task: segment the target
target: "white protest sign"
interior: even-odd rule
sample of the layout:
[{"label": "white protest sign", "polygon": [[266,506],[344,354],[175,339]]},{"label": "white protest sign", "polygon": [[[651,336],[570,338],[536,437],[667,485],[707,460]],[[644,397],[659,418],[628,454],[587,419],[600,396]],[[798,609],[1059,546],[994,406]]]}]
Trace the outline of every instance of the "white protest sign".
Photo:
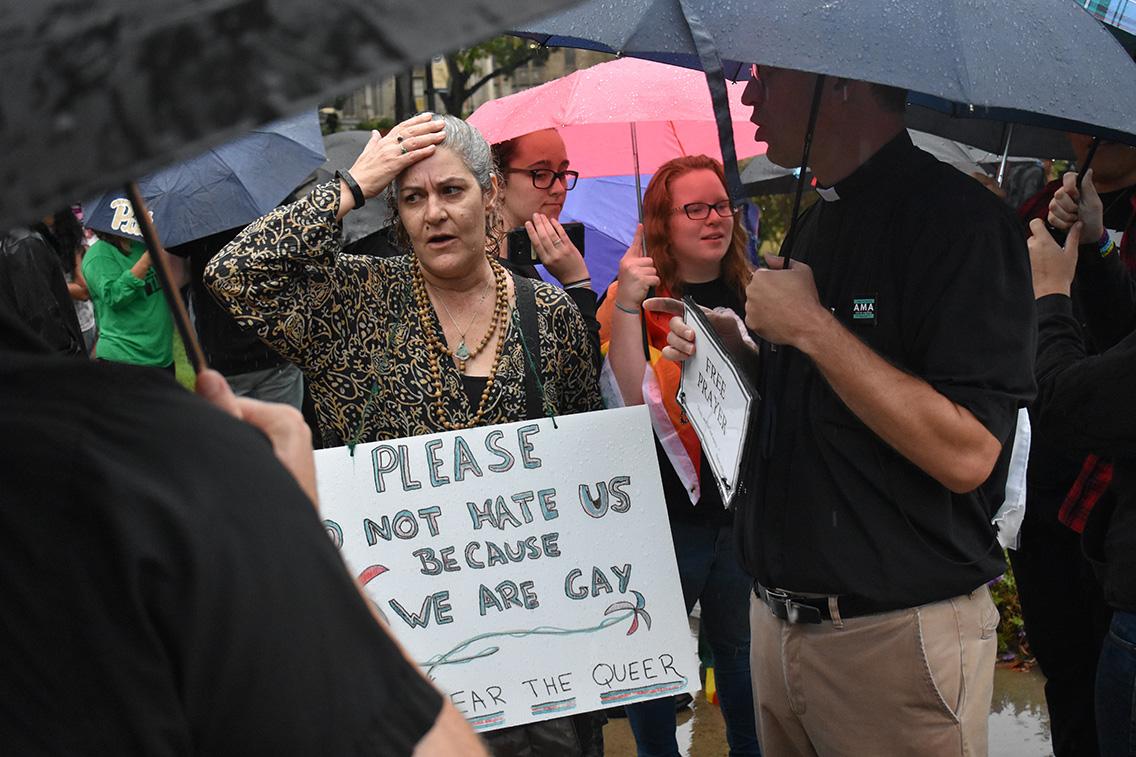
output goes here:
[{"label": "white protest sign", "polygon": [[695,356],[683,363],[677,400],[695,431],[713,473],[724,504],[728,506],[738,489],[745,446],[755,395],[748,382],[737,369],[713,327],[693,300],[685,298],[684,322],[695,331]]},{"label": "white protest sign", "polygon": [[679,581],[647,408],[633,407],[500,425],[356,446],[353,457],[345,447],[316,452],[322,518],[348,566],[410,654],[478,730],[488,730],[699,689],[698,666]]}]

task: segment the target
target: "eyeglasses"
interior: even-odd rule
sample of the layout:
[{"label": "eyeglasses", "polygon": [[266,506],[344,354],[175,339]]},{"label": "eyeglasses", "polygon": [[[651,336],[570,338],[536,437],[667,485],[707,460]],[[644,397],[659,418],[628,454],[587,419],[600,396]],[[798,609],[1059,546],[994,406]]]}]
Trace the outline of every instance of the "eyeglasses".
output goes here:
[{"label": "eyeglasses", "polygon": [[763,75],[762,67],[757,64],[751,64],[749,68],[749,81],[746,87],[750,87],[749,91],[753,91],[752,87],[758,87],[763,93],[768,83],[767,78],[769,73],[768,68]]},{"label": "eyeglasses", "polygon": [[674,212],[682,211],[690,220],[706,220],[709,216],[712,208],[719,217],[732,217],[735,212],[735,207],[731,204],[729,200],[724,200],[714,204],[699,202],[685,204],[680,208],[675,208]]},{"label": "eyeglasses", "polygon": [[566,191],[573,190],[579,177],[579,172],[569,170],[559,171],[553,171],[549,169],[536,169],[506,168],[505,173],[526,173],[530,175],[533,186],[538,189],[550,189],[555,181],[561,182]]}]

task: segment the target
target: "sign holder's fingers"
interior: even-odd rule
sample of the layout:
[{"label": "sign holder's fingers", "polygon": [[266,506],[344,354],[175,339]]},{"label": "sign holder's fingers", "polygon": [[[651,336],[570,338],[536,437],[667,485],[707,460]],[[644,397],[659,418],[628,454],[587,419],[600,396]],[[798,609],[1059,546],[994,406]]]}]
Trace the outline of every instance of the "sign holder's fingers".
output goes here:
[{"label": "sign holder's fingers", "polygon": [[685,306],[683,302],[674,298],[662,297],[652,297],[647,299],[643,303],[643,307],[648,311],[667,314],[681,318],[685,313]]}]

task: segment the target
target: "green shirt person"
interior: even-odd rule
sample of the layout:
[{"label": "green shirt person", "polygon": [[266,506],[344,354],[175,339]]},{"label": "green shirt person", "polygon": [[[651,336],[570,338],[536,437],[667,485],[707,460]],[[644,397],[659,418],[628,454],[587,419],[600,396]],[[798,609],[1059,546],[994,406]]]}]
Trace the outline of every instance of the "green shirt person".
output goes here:
[{"label": "green shirt person", "polygon": [[94,304],[99,333],[95,354],[97,359],[147,366],[169,368],[173,363],[172,333],[173,325],[156,273],[152,268],[150,254],[141,243],[106,235],[90,247],[82,263],[82,272]]}]

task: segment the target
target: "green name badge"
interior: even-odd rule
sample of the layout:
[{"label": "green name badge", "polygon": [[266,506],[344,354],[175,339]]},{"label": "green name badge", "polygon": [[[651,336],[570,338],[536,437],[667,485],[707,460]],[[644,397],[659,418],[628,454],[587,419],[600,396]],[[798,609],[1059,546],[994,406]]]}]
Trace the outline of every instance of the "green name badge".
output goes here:
[{"label": "green name badge", "polygon": [[861,296],[853,297],[852,302],[852,320],[860,324],[867,325],[875,325],[877,321],[876,310],[877,301],[875,295],[870,296]]}]

